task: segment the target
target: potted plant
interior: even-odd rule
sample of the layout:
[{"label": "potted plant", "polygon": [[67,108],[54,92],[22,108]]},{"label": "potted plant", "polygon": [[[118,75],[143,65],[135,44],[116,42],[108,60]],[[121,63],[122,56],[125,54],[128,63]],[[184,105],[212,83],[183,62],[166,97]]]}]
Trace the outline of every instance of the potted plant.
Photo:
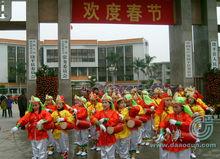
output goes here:
[{"label": "potted plant", "polygon": [[36,78],[37,76],[36,83],[36,96],[40,98],[43,103],[45,101],[45,97],[47,94],[56,98],[56,97],[58,93],[58,78],[57,74],[54,69],[50,69],[47,65],[42,65],[42,67],[40,67],[36,73]]}]

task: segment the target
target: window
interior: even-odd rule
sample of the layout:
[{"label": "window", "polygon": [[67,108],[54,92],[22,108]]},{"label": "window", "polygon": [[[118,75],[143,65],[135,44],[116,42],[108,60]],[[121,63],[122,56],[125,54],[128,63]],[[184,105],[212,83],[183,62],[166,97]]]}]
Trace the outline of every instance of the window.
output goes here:
[{"label": "window", "polygon": [[89,76],[94,75],[96,76],[96,68],[94,67],[89,67],[88,70],[88,75],[91,75]]},{"label": "window", "polygon": [[47,49],[47,60],[48,64],[50,62],[58,62],[58,50],[56,49]]},{"label": "window", "polygon": [[16,82],[16,46],[8,46],[8,81],[11,82]]},{"label": "window", "polygon": [[79,67],[78,70],[78,76],[87,76],[87,68],[85,67]]},{"label": "window", "polygon": [[93,49],[71,49],[71,62],[95,62],[95,50]]},{"label": "window", "polygon": [[71,67],[71,76],[77,76],[77,67]]}]

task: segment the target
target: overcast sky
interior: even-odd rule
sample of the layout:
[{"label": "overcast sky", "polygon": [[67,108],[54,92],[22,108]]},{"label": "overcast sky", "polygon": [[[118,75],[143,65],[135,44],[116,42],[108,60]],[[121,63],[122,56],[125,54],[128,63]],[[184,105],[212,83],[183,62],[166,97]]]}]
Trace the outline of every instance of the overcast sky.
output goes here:
[{"label": "overcast sky", "polygon": [[[168,26],[158,25],[131,25],[95,24],[72,24],[73,28],[71,31],[71,39],[86,39],[109,40],[119,39],[136,38],[145,38],[149,43],[149,52],[150,56],[156,56],[155,61],[169,61],[169,45]],[[49,39],[58,39],[57,28],[57,24],[40,24],[40,40]],[[12,2],[12,20],[17,20],[24,21],[26,18],[26,11],[24,2]],[[0,31],[0,38],[6,38],[19,39],[26,40],[26,31]],[[220,20],[220,8],[218,8],[218,16]],[[217,23],[220,24],[220,21]]]}]

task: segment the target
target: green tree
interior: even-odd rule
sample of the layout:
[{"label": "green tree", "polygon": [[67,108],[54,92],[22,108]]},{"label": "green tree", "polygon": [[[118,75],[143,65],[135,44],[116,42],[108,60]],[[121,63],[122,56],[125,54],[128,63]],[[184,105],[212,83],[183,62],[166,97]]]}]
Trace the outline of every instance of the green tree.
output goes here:
[{"label": "green tree", "polygon": [[133,65],[134,72],[137,74],[138,80],[138,85],[140,82],[140,72],[143,72],[145,75],[145,66],[146,68],[144,59],[136,58],[134,58]]},{"label": "green tree", "polygon": [[110,53],[108,53],[107,58],[106,56],[108,66],[112,65],[117,66],[118,61],[119,63],[120,58],[117,54],[116,56],[116,53],[112,52]]},{"label": "green tree", "polygon": [[147,54],[146,56],[145,54],[145,60],[144,58],[145,66],[145,76],[148,78],[146,79],[150,78],[151,74],[152,76],[152,72],[154,69],[152,66],[152,62],[156,57],[155,56],[151,56]]},{"label": "green tree", "polygon": [[117,55],[115,54],[117,53],[112,52],[110,54],[109,52],[106,58],[107,60],[107,69],[110,71],[113,84],[115,83],[115,79],[116,73],[115,73],[117,70],[117,64],[119,63],[120,59],[121,58]]}]

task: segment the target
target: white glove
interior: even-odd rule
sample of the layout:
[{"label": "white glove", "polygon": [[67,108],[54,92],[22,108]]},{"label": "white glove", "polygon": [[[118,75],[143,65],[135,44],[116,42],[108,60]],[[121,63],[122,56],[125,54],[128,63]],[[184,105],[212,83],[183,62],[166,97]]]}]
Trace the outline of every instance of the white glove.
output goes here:
[{"label": "white glove", "polygon": [[125,117],[121,114],[119,114],[120,119],[123,120],[124,118]]},{"label": "white glove", "polygon": [[180,130],[176,130],[178,131],[175,131],[173,136],[173,140],[176,141],[180,138],[181,134]]},{"label": "white glove", "polygon": [[11,129],[11,133],[16,133],[14,132],[18,131],[18,127],[16,126]]},{"label": "white glove", "polygon": [[102,124],[99,125],[99,126],[102,131],[106,132],[106,127]]},{"label": "white glove", "polygon": [[174,119],[170,119],[169,122],[171,125],[175,125],[177,121]]},{"label": "white glove", "polygon": [[171,134],[171,132],[169,128],[167,128],[165,129],[167,134]]},{"label": "white glove", "polygon": [[150,108],[151,111],[154,111],[155,109],[154,105],[153,107],[152,105]]},{"label": "white glove", "polygon": [[109,120],[108,118],[103,118],[98,121],[101,123],[101,124]]},{"label": "white glove", "polygon": [[165,139],[163,134],[158,135],[160,136],[154,141],[157,143],[163,142]]},{"label": "white glove", "polygon": [[66,120],[63,118],[57,118],[57,120],[55,121],[59,122],[57,123],[62,122]]},{"label": "white glove", "polygon": [[74,114],[77,114],[78,110],[77,112],[77,109],[74,108],[73,110]]},{"label": "white glove", "polygon": [[195,112],[193,115],[193,117],[195,117],[199,116],[199,112]]},{"label": "white glove", "polygon": [[42,130],[43,129],[43,125],[45,122],[46,121],[42,119],[37,122],[37,126],[36,126],[38,130]]},{"label": "white glove", "polygon": [[51,112],[51,110],[46,108],[45,110],[48,112]]},{"label": "white glove", "polygon": [[208,110],[212,113],[215,111],[211,108],[209,107],[206,109]]}]

